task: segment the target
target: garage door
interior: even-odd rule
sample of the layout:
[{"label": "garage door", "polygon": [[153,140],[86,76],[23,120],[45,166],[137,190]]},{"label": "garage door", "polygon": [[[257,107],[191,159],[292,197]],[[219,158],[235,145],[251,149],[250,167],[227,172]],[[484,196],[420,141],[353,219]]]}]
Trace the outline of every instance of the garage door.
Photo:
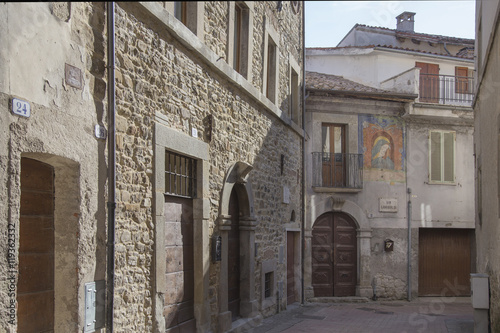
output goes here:
[{"label": "garage door", "polygon": [[419,296],[470,296],[471,251],[471,239],[475,233],[470,229],[450,229],[420,228],[419,233]]}]

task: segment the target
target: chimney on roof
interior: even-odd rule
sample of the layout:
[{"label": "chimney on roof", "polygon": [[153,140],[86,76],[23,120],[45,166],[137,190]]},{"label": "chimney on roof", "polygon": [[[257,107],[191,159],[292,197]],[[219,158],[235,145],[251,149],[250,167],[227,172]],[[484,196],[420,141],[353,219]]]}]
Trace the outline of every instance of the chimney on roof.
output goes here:
[{"label": "chimney on roof", "polygon": [[397,21],[397,26],[396,30],[400,31],[409,32],[414,32],[414,17],[416,13],[410,12],[403,12],[403,13],[399,15],[396,17]]}]

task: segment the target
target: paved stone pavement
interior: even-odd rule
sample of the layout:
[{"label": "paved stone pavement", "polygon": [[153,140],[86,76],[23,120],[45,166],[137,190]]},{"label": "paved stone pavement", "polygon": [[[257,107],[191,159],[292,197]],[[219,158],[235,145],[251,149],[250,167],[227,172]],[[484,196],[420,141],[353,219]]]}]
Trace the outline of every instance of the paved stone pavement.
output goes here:
[{"label": "paved stone pavement", "polygon": [[252,333],[296,333],[300,332],[317,333],[329,332],[365,333],[473,333],[473,310],[469,298],[438,297],[436,298],[420,298],[414,301],[370,301],[362,303],[309,303],[304,305],[294,304],[285,311],[263,320],[261,325],[253,329]]}]

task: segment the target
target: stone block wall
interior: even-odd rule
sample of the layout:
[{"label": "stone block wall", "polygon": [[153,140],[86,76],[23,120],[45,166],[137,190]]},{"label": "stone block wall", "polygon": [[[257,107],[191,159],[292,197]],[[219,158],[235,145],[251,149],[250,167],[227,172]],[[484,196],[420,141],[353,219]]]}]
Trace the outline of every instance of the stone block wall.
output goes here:
[{"label": "stone block wall", "polygon": [[[115,325],[117,330],[151,331],[159,318],[154,318],[154,251],[155,223],[153,215],[156,209],[154,202],[154,126],[160,116],[162,125],[191,137],[194,128],[198,133],[195,138],[209,145],[209,170],[207,199],[209,203],[209,237],[219,232],[216,221],[221,211],[220,200],[228,170],[239,161],[254,167],[247,178],[253,190],[256,223],[255,240],[258,244],[255,262],[255,292],[257,301],[261,296],[260,262],[265,259],[276,259],[275,281],[286,282],[286,228],[300,229],[302,214],[302,131],[286,115],[288,104],[284,102],[289,95],[289,57],[293,56],[298,64],[302,59],[301,14],[295,15],[288,9],[276,14],[274,2],[255,2],[254,12],[252,68],[253,73],[249,88],[234,81],[235,74],[227,66],[211,63],[203,54],[222,57],[226,54],[228,2],[205,2],[205,35],[200,53],[193,52],[188,41],[178,39],[169,29],[168,20],[173,18],[160,4],[147,7],[137,4],[119,4],[116,11],[117,93],[117,176]],[[269,102],[258,92],[262,90],[263,16],[273,19],[280,34],[279,101],[270,108]],[[216,331],[219,304],[218,291],[221,272],[219,263],[210,263],[208,296],[210,305],[210,323],[212,330]],[[207,129],[204,122],[209,115],[213,117],[211,140],[207,140]],[[289,191],[290,201],[284,204],[283,193]],[[282,295],[282,307],[286,306],[286,296]],[[291,223],[292,210],[298,218]],[[168,17],[163,23],[160,15]]]}]

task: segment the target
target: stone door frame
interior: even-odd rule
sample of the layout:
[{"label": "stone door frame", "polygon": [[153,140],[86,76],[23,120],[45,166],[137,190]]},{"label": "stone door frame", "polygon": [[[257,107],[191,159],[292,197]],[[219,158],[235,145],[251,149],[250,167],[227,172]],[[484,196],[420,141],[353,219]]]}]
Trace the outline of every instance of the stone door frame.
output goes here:
[{"label": "stone door frame", "polygon": [[312,285],[312,231],[314,224],[321,215],[330,212],[334,213],[341,212],[349,215],[357,226],[357,231],[358,247],[357,251],[358,255],[357,261],[358,269],[357,273],[358,279],[356,287],[356,296],[372,298],[373,292],[371,281],[372,279],[370,267],[371,243],[372,231],[365,213],[356,203],[332,196],[324,198],[317,203],[310,211],[311,213],[306,218],[306,224],[304,232],[305,239],[304,250],[304,289],[306,301],[314,297],[314,291]]},{"label": "stone door frame", "polygon": [[234,189],[237,193],[240,213],[239,223],[240,237],[240,314],[243,319],[251,319],[258,316],[258,304],[255,298],[255,240],[256,218],[254,217],[253,196],[251,185],[247,180],[248,175],[253,167],[243,162],[237,162],[228,169],[221,194],[219,215],[217,221],[217,225],[220,235],[222,243],[222,247],[219,279],[218,298],[218,332],[225,332],[231,329],[233,325],[231,312],[228,308],[228,279],[226,274],[228,267],[228,232],[230,229],[231,217],[229,214],[229,203],[231,194]]}]

